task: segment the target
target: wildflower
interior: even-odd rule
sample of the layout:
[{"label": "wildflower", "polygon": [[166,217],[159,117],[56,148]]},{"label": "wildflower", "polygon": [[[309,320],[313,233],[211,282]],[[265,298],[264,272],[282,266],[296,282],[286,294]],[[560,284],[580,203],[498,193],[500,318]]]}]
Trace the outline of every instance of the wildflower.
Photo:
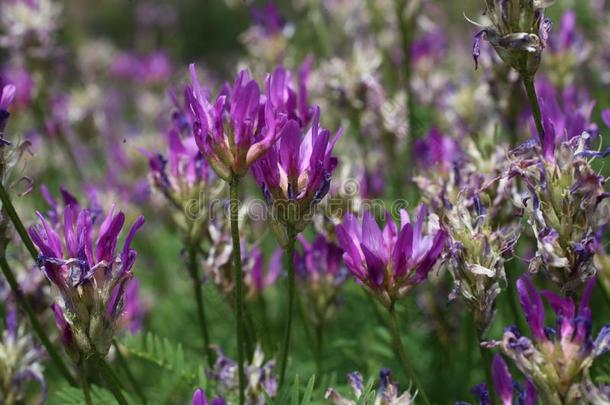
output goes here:
[{"label": "wildflower", "polygon": [[[596,279],[590,280],[583,294],[578,309],[571,298],[564,298],[550,291],[537,292],[529,276],[525,275],[518,280],[517,285],[521,304],[531,331],[531,338],[524,336],[514,327],[506,327],[502,342],[484,343],[488,347],[500,346],[505,355],[512,359],[521,372],[532,382],[545,404],[554,404],[575,403],[584,399],[583,387],[584,375],[591,367],[595,359],[607,351],[610,346],[610,326],[604,326],[595,340],[591,336],[591,326],[592,316],[589,306],[589,301]],[[544,327],[544,308],[541,295],[546,299],[556,315],[556,328]]]},{"label": "wildflower", "polygon": [[320,326],[333,318],[336,312],[337,300],[337,294],[347,277],[347,272],[343,266],[341,258],[343,251],[337,246],[322,235],[318,235],[311,244],[303,237],[299,235],[299,240],[302,247],[302,253],[297,253],[296,261],[296,271],[302,285],[301,289],[306,295],[310,304],[310,314],[315,325]]},{"label": "wildflower", "polygon": [[[505,362],[500,354],[495,354],[492,364],[492,373],[495,389],[497,394],[501,400],[503,405],[512,405],[515,403],[521,405],[536,405],[537,401],[537,392],[534,386],[530,380],[526,380],[525,387],[525,392],[518,383],[514,381]],[[515,393],[517,394],[515,399]]]},{"label": "wildflower", "polygon": [[253,170],[256,180],[263,191],[267,204],[271,210],[271,225],[281,245],[284,246],[288,243],[287,226],[294,227],[297,233],[301,232],[311,222],[315,205],[324,198],[329,191],[331,176],[336,167],[338,162],[336,157],[332,156],[332,150],[340,135],[340,131],[330,140],[330,131],[320,127],[320,109],[316,108],[311,126],[303,138],[301,132],[295,121],[289,121],[285,128],[281,141],[269,149],[268,153],[253,166]]},{"label": "wildflower", "polygon": [[121,212],[115,213],[114,204],[103,222],[99,225],[94,246],[94,235],[95,219],[89,210],[80,208],[75,204],[69,204],[63,210],[63,222],[55,228],[37,211],[41,225],[30,227],[29,234],[40,251],[38,263],[41,269],[59,293],[59,298],[53,306],[57,324],[62,334],[62,340],[73,360],[78,363],[84,356],[93,355],[106,356],[124,309],[127,284],[133,277],[131,270],[136,260],[136,253],[131,247],[131,243],[137,231],[145,223],[143,217],[139,217],[134,223],[126,236],[123,248],[120,252],[116,251],[119,236],[125,221],[125,215]]},{"label": "wildflower", "polygon": [[193,124],[193,131],[197,145],[219,177],[227,181],[234,175],[240,177],[244,176],[253,163],[266,153],[287,129],[293,128],[294,123],[283,116],[276,115],[269,101],[262,103],[258,84],[253,80],[245,70],[240,72],[233,86],[224,90],[218,97],[215,104],[211,104],[205,91],[201,88],[195,71],[195,67],[192,63],[189,68],[193,85],[186,88],[187,105]]},{"label": "wildflower", "polygon": [[426,206],[422,204],[419,208],[416,222],[412,224],[405,209],[400,212],[401,223],[400,230],[386,211],[387,222],[382,232],[371,213],[365,212],[362,224],[351,214],[347,214],[342,224],[337,227],[337,235],[340,245],[345,252],[343,258],[348,268],[356,278],[386,306],[390,308],[396,300],[402,298],[414,287],[424,281],[444,249],[447,236],[446,231],[439,229],[437,216],[432,215],[426,225],[424,222],[428,216]]},{"label": "wildflower", "polygon": [[462,198],[449,209],[444,210],[444,219],[447,224],[450,246],[447,258],[449,269],[454,280],[454,289],[449,298],[455,298],[460,294],[474,312],[475,322],[479,331],[483,332],[487,330],[495,316],[495,300],[506,284],[506,276],[504,266],[505,260],[513,253],[514,247],[519,236],[519,225],[512,224],[495,229],[492,225],[483,203],[478,195],[473,200],[473,204],[469,206],[470,199]]},{"label": "wildflower", "polygon": [[28,333],[15,308],[12,304],[7,307],[6,328],[0,335],[0,397],[6,405],[25,403],[26,389],[26,381],[32,380],[40,384],[42,391],[42,403],[46,400],[47,388],[43,373],[42,362],[46,354],[42,348],[38,346],[31,334]]},{"label": "wildflower", "polygon": [[544,18],[544,10],[552,4],[554,0],[486,0],[486,8],[485,15],[492,21],[490,26],[475,25],[483,27],[475,36],[473,48],[473,57],[478,68],[478,60],[481,50],[481,40],[485,39],[490,42],[502,60],[526,77],[533,77],[538,69],[541,59],[542,52],[547,45],[551,24],[550,20]]},{"label": "wildflower", "polygon": [[610,221],[610,211],[607,200],[608,194],[604,189],[605,179],[593,169],[590,159],[599,156],[603,156],[603,152],[595,152],[590,150],[591,135],[586,132],[555,147],[555,134],[551,123],[547,121],[547,142],[543,143],[542,156],[526,151],[517,150],[513,153],[514,161],[510,169],[510,175],[523,178],[529,191],[528,196],[523,201],[528,214],[528,221],[534,232],[537,242],[536,256],[530,264],[530,271],[535,272],[542,268],[556,284],[565,292],[574,291],[584,284],[596,271],[591,262],[599,246],[602,226]]},{"label": "wildflower", "polygon": [[414,157],[419,165],[426,168],[438,166],[443,171],[448,171],[452,169],[455,163],[459,161],[462,157],[461,147],[456,140],[448,136],[443,135],[439,129],[434,126],[429,132],[425,139],[416,139],[414,145]]},{"label": "wildflower", "polygon": [[[192,405],[208,405],[208,403],[205,392],[200,388],[198,388],[195,392],[192,399]],[[210,401],[210,405],[226,405],[226,404],[225,400],[221,397],[217,396],[219,397],[216,397]]]},{"label": "wildflower", "polygon": [[[246,377],[245,402],[246,405],[262,405],[266,403],[266,397],[275,398],[277,394],[277,382],[274,374],[275,364],[273,360],[266,362],[264,360],[264,355],[260,347],[256,347],[255,351],[251,362],[244,364],[244,373]],[[230,398],[237,397],[239,387],[237,375],[238,371],[237,363],[226,356],[221,350],[217,348],[217,358],[213,368],[207,372],[209,379],[216,382],[217,392],[226,398]]]},{"label": "wildflower", "polygon": [[[204,275],[213,281],[221,294],[228,298],[234,294],[235,282],[233,268],[231,235],[227,226],[215,221],[209,224],[208,232],[211,246],[203,263]],[[248,292],[246,297],[252,299],[259,296],[267,288],[275,283],[282,269],[281,256],[281,250],[276,251],[273,255],[265,273],[264,257],[260,248],[249,243],[246,238],[242,238],[241,247],[242,266],[244,282]]]},{"label": "wildflower", "polygon": [[119,329],[134,334],[142,330],[143,325],[143,321],[147,311],[147,308],[140,295],[140,281],[135,277],[130,281],[128,282],[125,289],[124,302],[124,309],[121,316]]},{"label": "wildflower", "polygon": [[[417,394],[411,394],[409,389],[400,395],[398,385],[391,379],[391,371],[388,369],[382,369],[379,374],[380,378],[379,384],[375,398],[374,405],[413,405]],[[351,372],[347,377],[352,389],[355,400],[348,399],[339,394],[334,388],[329,388],[325,394],[325,398],[335,405],[345,405],[368,404],[368,397],[364,397],[365,391],[362,375],[358,372]]]}]

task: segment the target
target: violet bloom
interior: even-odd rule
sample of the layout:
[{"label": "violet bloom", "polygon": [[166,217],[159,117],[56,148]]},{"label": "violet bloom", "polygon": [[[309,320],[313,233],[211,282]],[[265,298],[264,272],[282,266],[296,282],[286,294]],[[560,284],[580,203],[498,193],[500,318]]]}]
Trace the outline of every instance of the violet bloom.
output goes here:
[{"label": "violet bloom", "polygon": [[142,330],[144,317],[147,311],[147,309],[140,296],[140,281],[135,277],[130,281],[128,282],[125,289],[124,302],[124,309],[120,319],[120,329],[123,331],[127,331],[133,335]]},{"label": "violet bloom", "polygon": [[92,354],[106,356],[125,306],[125,298],[127,283],[134,277],[131,271],[136,259],[136,252],[131,247],[131,243],[137,231],[144,223],[143,217],[139,217],[133,224],[126,237],[121,252],[116,249],[119,237],[125,221],[125,215],[121,212],[116,213],[114,205],[102,223],[97,227],[90,211],[71,204],[63,209],[63,223],[58,223],[56,229],[37,211],[41,224],[30,227],[29,233],[33,241],[40,250],[39,263],[40,268],[59,292],[59,297],[53,307],[63,342],[75,363]]},{"label": "violet bloom", "polygon": [[7,70],[3,71],[0,77],[0,88],[2,88],[6,85],[11,84],[15,86],[15,91],[13,105],[18,109],[22,109],[28,107],[31,103],[34,84],[31,74],[25,68],[10,68]]},{"label": "violet bloom", "polygon": [[537,405],[537,392],[534,386],[530,380],[526,380],[525,386],[525,390],[516,382],[513,379],[501,354],[495,354],[492,364],[492,373],[495,390],[503,405]]},{"label": "violet bloom", "polygon": [[195,69],[195,64],[189,66],[193,85],[186,88],[187,105],[193,124],[193,131],[197,145],[219,177],[229,182],[233,176],[241,177],[245,175],[252,164],[265,154],[280,137],[287,127],[291,128],[296,124],[287,120],[286,115],[277,115],[269,101],[263,102],[258,85],[245,70],[241,71],[232,87],[226,86],[218,96],[214,104],[210,102],[207,90],[201,88]]},{"label": "violet bloom", "polygon": [[439,228],[437,221],[429,221],[426,225],[427,209],[423,204],[419,207],[416,223],[411,223],[408,213],[403,209],[400,214],[401,221],[400,230],[386,211],[387,222],[382,232],[372,214],[365,212],[362,224],[351,214],[347,214],[342,224],[337,227],[337,236],[340,244],[344,251],[343,258],[348,268],[359,283],[363,284],[389,309],[396,300],[405,296],[411,289],[425,280],[445,247],[447,235],[445,231]]},{"label": "violet bloom", "polygon": [[311,127],[304,135],[295,120],[291,120],[286,124],[281,141],[271,147],[267,153],[253,166],[253,172],[256,180],[262,190],[271,212],[271,225],[281,245],[284,246],[288,243],[287,226],[294,227],[297,233],[301,232],[312,220],[314,207],[325,197],[329,190],[331,178],[339,160],[332,155],[333,149],[340,135],[340,129],[331,140],[329,130],[320,127],[320,110],[318,106],[315,111]]},{"label": "violet bloom", "polygon": [[[596,279],[591,279],[584,291],[578,309],[571,298],[564,298],[549,291],[538,292],[529,276],[525,275],[518,280],[517,287],[521,303],[531,330],[531,339],[522,335],[515,327],[506,328],[502,342],[484,343],[489,347],[500,346],[505,355],[511,358],[519,369],[534,385],[544,404],[558,405],[566,403],[575,403],[584,397],[583,393],[585,378],[595,359],[610,349],[610,326],[604,326],[594,340],[591,335],[592,314],[588,304]],[[556,315],[556,328],[545,327],[545,313],[542,297],[546,299]],[[496,365],[498,376],[503,371]],[[503,394],[508,397],[506,388]]]},{"label": "violet bloom", "polygon": [[[208,405],[208,403],[205,392],[200,388],[198,388],[193,395],[192,401],[192,405]],[[226,405],[226,404],[225,400],[221,397],[218,396],[213,399],[209,402],[209,405]]]},{"label": "violet bloom", "polygon": [[3,87],[0,92],[0,138],[2,136],[10,115],[8,109],[15,97],[16,88],[13,84],[8,84]]},{"label": "violet bloom", "polygon": [[338,304],[338,294],[347,278],[347,271],[343,265],[342,260],[343,250],[322,235],[318,235],[311,244],[301,234],[298,239],[302,247],[302,253],[297,252],[295,259],[296,273],[301,285],[301,291],[305,294],[307,302],[311,303],[308,307],[308,312],[315,325],[321,326],[335,317]]},{"label": "violet bloom", "polygon": [[424,168],[440,168],[442,172],[447,172],[453,168],[454,164],[462,158],[463,154],[458,141],[449,136],[443,135],[437,127],[432,127],[425,139],[416,139],[414,147],[414,157],[419,165]]},{"label": "violet bloom", "polygon": [[281,14],[276,4],[272,2],[268,2],[267,4],[261,7],[252,7],[251,12],[253,22],[260,27],[265,36],[272,36],[281,33],[286,24],[285,20]]}]

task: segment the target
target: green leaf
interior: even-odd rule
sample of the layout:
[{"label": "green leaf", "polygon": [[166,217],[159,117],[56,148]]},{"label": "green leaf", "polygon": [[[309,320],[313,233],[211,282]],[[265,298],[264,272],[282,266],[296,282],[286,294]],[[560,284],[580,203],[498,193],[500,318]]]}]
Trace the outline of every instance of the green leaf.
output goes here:
[{"label": "green leaf", "polygon": [[300,388],[299,384],[300,384],[298,375],[296,375],[294,381],[292,389],[291,400],[291,405],[299,405],[299,392]]},{"label": "green leaf", "polygon": [[301,405],[308,405],[311,403],[311,399],[315,383],[315,375],[312,375],[308,382],[303,398]]}]

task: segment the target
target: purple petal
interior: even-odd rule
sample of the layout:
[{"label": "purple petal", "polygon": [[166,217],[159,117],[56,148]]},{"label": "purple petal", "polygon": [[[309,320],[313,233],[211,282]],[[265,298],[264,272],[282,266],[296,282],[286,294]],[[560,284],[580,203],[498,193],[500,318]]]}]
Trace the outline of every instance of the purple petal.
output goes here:
[{"label": "purple petal", "polygon": [[384,243],[383,235],[374,217],[368,211],[364,213],[362,228],[362,244],[368,248],[373,254],[384,262],[388,262],[388,253]]},{"label": "purple petal", "polygon": [[485,34],[485,30],[484,30],[477,32],[474,37],[473,48],[472,53],[475,64],[475,70],[479,69],[478,68],[478,61],[481,51],[481,43],[483,38]]},{"label": "purple petal", "polygon": [[204,391],[200,388],[198,388],[195,392],[192,398],[192,405],[207,405],[207,400]]},{"label": "purple petal", "polygon": [[606,109],[602,111],[601,116],[603,121],[608,128],[610,128],[610,109]]},{"label": "purple petal", "polygon": [[385,265],[383,261],[371,251],[363,244],[360,245],[366,261],[368,274],[368,281],[373,288],[379,288],[383,283],[385,272]]},{"label": "purple petal", "polygon": [[532,336],[535,340],[544,341],[546,340],[543,327],[544,319],[544,308],[541,298],[532,281],[529,275],[526,274],[519,278],[517,282],[517,287],[520,299],[520,302],[531,330]]},{"label": "purple petal", "polygon": [[496,354],[493,359],[492,368],[492,375],[496,392],[504,405],[512,405],[513,393],[512,395],[513,387],[513,382],[507,366],[501,354]]},{"label": "purple petal", "polygon": [[125,240],[123,250],[121,254],[121,259],[124,264],[123,266],[128,268],[132,267],[129,264],[129,258],[131,250],[130,248],[133,238],[140,228],[144,225],[145,221],[144,217],[140,215],[136,220],[131,227]]},{"label": "purple petal", "polygon": [[528,379],[527,379],[525,383],[525,394],[524,401],[523,405],[536,405],[537,403],[537,391],[533,383]]},{"label": "purple petal", "polygon": [[413,250],[413,230],[411,224],[408,223],[402,227],[394,248],[393,255],[394,277],[397,279],[405,276],[407,271],[407,260],[411,257]]}]

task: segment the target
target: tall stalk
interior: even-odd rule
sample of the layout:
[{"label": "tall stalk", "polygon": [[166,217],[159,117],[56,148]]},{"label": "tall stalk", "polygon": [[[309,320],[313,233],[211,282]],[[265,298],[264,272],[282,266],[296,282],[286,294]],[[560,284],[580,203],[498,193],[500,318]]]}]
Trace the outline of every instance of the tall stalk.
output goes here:
[{"label": "tall stalk", "polygon": [[85,400],[86,405],[93,405],[92,399],[91,398],[90,387],[87,378],[86,368],[84,362],[79,366],[79,374],[80,372],[79,378],[81,385],[81,386]]},{"label": "tall stalk", "polygon": [[235,291],[236,323],[237,348],[238,360],[239,401],[239,405],[243,405],[245,401],[244,351],[244,326],[243,303],[243,281],[239,227],[239,211],[239,177],[233,174],[229,182],[230,200],[230,217],[232,240],[232,251],[234,266],[234,277],[236,286]]},{"label": "tall stalk", "polygon": [[191,241],[187,241],[187,264],[189,275],[191,276],[195,298],[196,298],[197,311],[200,329],[200,331],[204,346],[204,352],[208,366],[212,369],[214,361],[214,356],[211,348],[210,343],[204,304],[201,281],[199,275],[199,267],[197,263],[197,249]]},{"label": "tall stalk", "polygon": [[288,240],[288,244],[285,249],[288,266],[288,314],[286,322],[283,344],[281,353],[280,372],[279,387],[282,387],[284,381],[289,349],[292,321],[295,303],[295,278],[294,255],[296,232],[294,225],[287,226]]},{"label": "tall stalk", "polygon": [[400,330],[397,319],[394,304],[392,304],[389,309],[389,323],[394,342],[395,349],[405,372],[407,378],[411,379],[423,401],[427,405],[432,405],[418,378],[414,370],[410,364],[408,357],[404,349],[403,343],[400,334]]},{"label": "tall stalk", "polygon": [[542,121],[542,117],[534,83],[534,79],[533,76],[524,76],[523,79],[524,86],[526,91],[531,108],[533,116],[538,133],[540,142],[545,142],[544,129]]}]

